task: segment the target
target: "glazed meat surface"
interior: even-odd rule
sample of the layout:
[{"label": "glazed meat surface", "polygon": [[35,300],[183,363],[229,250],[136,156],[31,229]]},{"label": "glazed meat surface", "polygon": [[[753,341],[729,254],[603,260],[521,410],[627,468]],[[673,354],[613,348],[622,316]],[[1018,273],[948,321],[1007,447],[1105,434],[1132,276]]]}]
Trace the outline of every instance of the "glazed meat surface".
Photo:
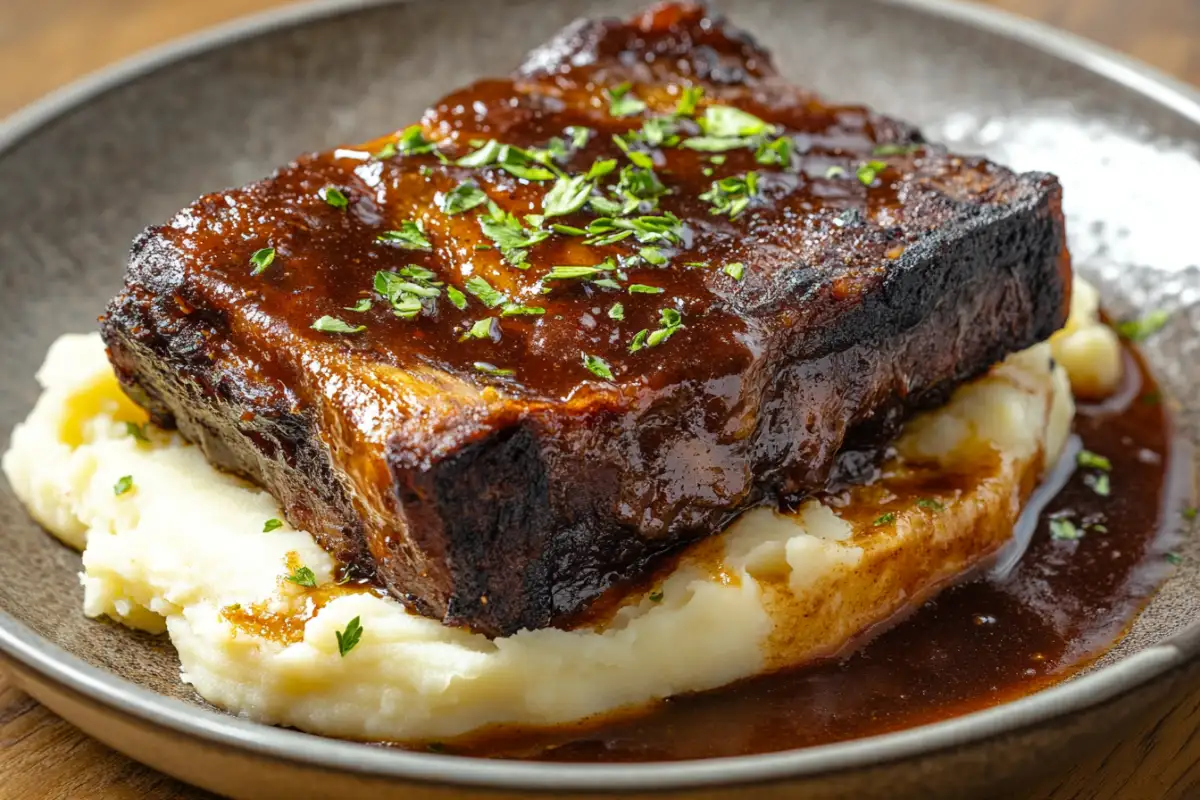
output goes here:
[{"label": "glazed meat surface", "polygon": [[909,412],[940,403],[954,386],[1054,332],[1065,320],[1070,279],[1057,181],[925,145],[916,129],[857,106],[834,106],[780,79],[766,54],[743,34],[690,5],[667,5],[628,21],[581,21],[538,50],[510,78],[480,81],[437,102],[417,125],[368,143],[305,156],[263,181],[205,197],[135,240],[126,282],[101,323],[112,361],[127,392],[163,426],[175,426],[217,465],[261,484],[279,500],[292,524],[310,531],[358,577],[376,581],[422,614],[493,635],[571,623],[608,589],[642,578],[668,553],[720,530],[747,506],[801,497],[870,476],[873,460]]}]

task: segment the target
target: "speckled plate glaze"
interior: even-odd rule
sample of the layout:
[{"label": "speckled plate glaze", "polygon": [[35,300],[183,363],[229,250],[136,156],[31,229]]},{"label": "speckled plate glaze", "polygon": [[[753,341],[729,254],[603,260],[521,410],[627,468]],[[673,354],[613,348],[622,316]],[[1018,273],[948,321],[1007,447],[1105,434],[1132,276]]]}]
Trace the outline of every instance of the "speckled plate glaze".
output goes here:
[{"label": "speckled plate glaze", "polygon": [[[55,94],[7,121],[0,133],[0,448],[35,400],[34,372],[50,342],[62,332],[92,330],[103,303],[119,284],[130,240],[144,225],[164,219],[203,192],[252,180],[303,151],[366,138],[416,119],[426,103],[465,81],[510,69],[529,48],[578,15],[628,13],[635,2],[426,0],[408,3],[340,2],[294,7],[234,24],[148,54]],[[1087,673],[1065,684],[1001,707],[909,731],[793,752],[667,765],[597,766],[493,762],[356,745],[254,724],[210,709],[179,682],[178,664],[169,643],[82,616],[78,555],[57,544],[28,519],[6,486],[0,486],[0,646],[21,686],[83,729],[156,768],[230,796],[526,797],[530,794],[718,797],[749,790],[778,797],[977,797],[1006,792],[1036,771],[1072,763],[1079,752],[1200,674],[1200,544],[1194,536],[1180,546],[1184,561],[1119,645]],[[1158,306],[1175,312],[1167,329],[1144,350],[1175,404],[1183,437],[1195,441],[1200,430],[1200,403],[1192,386],[1200,376],[1200,255],[1194,247],[1194,187],[1200,184],[1200,100],[1192,90],[1079,40],[993,12],[935,0],[725,0],[715,4],[772,49],[785,74],[834,98],[861,101],[922,124],[930,137],[1028,169],[1052,170],[1062,177],[1076,266],[1101,286],[1109,310],[1119,316]]]}]

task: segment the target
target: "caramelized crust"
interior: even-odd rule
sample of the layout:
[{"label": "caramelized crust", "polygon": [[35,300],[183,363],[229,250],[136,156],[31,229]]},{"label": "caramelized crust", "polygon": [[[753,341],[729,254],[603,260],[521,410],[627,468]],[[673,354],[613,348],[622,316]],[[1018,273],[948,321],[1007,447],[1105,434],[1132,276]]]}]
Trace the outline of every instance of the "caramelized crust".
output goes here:
[{"label": "caramelized crust", "polygon": [[[536,51],[511,78],[481,81],[439,100],[422,118],[421,134],[438,152],[403,152],[412,132],[299,158],[266,180],[205,197],[136,240],[124,289],[111,303],[102,329],[123,386],[156,419],[201,445],[212,462],[261,484],[279,499],[289,517],[360,574],[374,578],[423,614],[492,634],[564,624],[615,583],[635,579],[681,544],[716,532],[749,505],[804,496],[864,475],[907,413],[939,402],[954,386],[1058,329],[1066,317],[1069,276],[1058,183],[1048,174],[1017,175],[985,160],[949,154],[906,125],[857,106],[835,106],[784,82],[753,41],[690,4],[660,6],[630,21],[579,22]],[[469,180],[528,231],[556,223],[584,230],[600,215],[590,208],[538,221],[551,181],[529,180],[502,168],[454,165],[487,141],[540,149],[559,136],[551,165],[565,175],[583,174],[599,159],[617,159],[618,169],[598,181],[606,190],[631,160],[612,136],[623,135],[670,192],[621,219],[674,214],[675,239],[586,244],[583,236],[554,232],[520,254],[502,253],[480,223],[492,214],[485,204],[454,215],[442,211],[448,193]],[[788,164],[762,164],[753,145],[719,153],[635,141],[647,118],[673,115],[685,87],[704,88],[696,114],[672,118],[681,141],[703,135],[697,122],[711,105],[737,107],[769,123],[791,142]],[[413,319],[400,318],[373,288],[376,272],[427,268],[441,285]],[[755,172],[757,189],[740,214],[713,213],[712,183]],[[544,308],[542,315],[502,316],[468,291],[479,276],[513,305]],[[556,265],[608,265],[611,284],[545,278]],[[678,312],[681,325],[657,345],[629,352],[637,332],[661,329],[663,308]],[[376,237],[419,221],[430,249],[407,249]],[[607,92],[628,82],[645,111],[614,117]],[[353,334],[313,330],[323,315],[366,328]],[[275,260],[259,272],[250,258],[270,246]],[[498,318],[480,339],[467,332],[487,316]],[[447,286],[468,292],[466,308],[456,308]],[[329,186],[347,197],[345,208],[327,202]],[[571,126],[592,131],[580,147],[573,144]],[[636,283],[662,292],[630,293]],[[590,371],[584,356],[604,361]]]}]

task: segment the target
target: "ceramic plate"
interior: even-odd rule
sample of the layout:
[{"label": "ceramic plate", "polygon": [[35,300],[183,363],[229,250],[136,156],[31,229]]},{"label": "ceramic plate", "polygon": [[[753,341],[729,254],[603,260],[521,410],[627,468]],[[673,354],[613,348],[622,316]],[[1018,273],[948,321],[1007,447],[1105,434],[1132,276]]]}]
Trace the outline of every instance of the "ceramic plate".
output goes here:
[{"label": "ceramic plate", "polygon": [[[627,14],[637,2],[421,0],[409,3],[345,2],[291,8],[236,23],[144,56],[64,90],[8,120],[0,132],[0,450],[37,395],[33,375],[49,343],[64,331],[93,331],[102,305],[119,285],[130,241],[145,224],[165,219],[203,192],[241,184],[303,152],[381,134],[418,117],[426,104],[467,80],[510,70],[528,49],[580,14]],[[659,765],[596,766],[485,761],[357,745],[254,724],[205,707],[182,682],[170,643],[82,616],[79,558],[31,523],[6,486],[0,486],[0,644],[23,687],[80,727],[138,759],[199,785],[239,797],[315,796],[458,797],[469,791],[518,798],[536,790],[582,794],[617,792],[660,798],[678,793],[709,797],[744,792],[747,783],[780,797],[957,796],[1003,788],[1048,765],[1061,764],[1200,671],[1200,545],[1186,541],[1181,565],[1118,646],[1086,675],[1020,701],[929,726],[857,741],[761,756]],[[1196,206],[1189,189],[1200,184],[1200,103],[1191,90],[1092,45],[1000,14],[936,0],[723,1],[715,4],[774,52],[784,75],[836,99],[864,102],[922,125],[929,136],[966,151],[983,152],[1020,170],[1048,170],[1061,176],[1075,262],[1102,290],[1107,307],[1117,316],[1162,306],[1174,312],[1168,328],[1145,349],[1153,370],[1176,403],[1184,437],[1195,438],[1200,408],[1193,386],[1200,377],[1200,273],[1194,241]]]}]

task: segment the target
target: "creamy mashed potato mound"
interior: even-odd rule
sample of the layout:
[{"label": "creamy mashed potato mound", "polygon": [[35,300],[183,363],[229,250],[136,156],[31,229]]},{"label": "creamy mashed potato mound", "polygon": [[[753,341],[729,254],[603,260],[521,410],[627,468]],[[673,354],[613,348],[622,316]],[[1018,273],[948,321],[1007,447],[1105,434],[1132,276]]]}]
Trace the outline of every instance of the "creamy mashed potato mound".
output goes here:
[{"label": "creamy mashed potato mound", "polygon": [[[946,406],[909,422],[879,480],[822,503],[811,500],[789,515],[765,507],[748,512],[723,534],[694,545],[665,579],[626,598],[606,622],[585,629],[525,631],[494,640],[408,613],[399,602],[371,591],[335,585],[335,562],[305,533],[286,524],[264,533],[264,522],[284,516],[268,493],[211,467],[199,450],[169,431],[137,429],[147,415],[122,394],[96,335],[67,335],[55,342],[37,378],[45,390],[27,421],[16,428],[2,469],[34,518],[69,545],[83,550],[84,612],[148,631],[167,632],[179,653],[183,679],[208,701],[243,716],[330,735],[371,740],[441,740],[491,725],[549,726],[648,703],[677,693],[710,689],[759,672],[838,653],[859,633],[918,602],[1003,547],[1025,500],[1065,442],[1074,410],[1066,372],[1052,363],[1050,343],[1013,355],[987,375],[959,389]],[[1098,334],[1095,303],[1076,303],[1072,339],[1058,341],[1054,351],[1075,385],[1109,385],[1113,376],[1087,373],[1120,364],[1116,340]],[[357,616],[363,629],[359,644],[342,657],[336,636]],[[300,565],[312,570],[318,588],[306,588],[283,579]],[[127,492],[114,490],[125,475],[133,480]],[[1082,348],[1103,358],[1075,358]]]}]

